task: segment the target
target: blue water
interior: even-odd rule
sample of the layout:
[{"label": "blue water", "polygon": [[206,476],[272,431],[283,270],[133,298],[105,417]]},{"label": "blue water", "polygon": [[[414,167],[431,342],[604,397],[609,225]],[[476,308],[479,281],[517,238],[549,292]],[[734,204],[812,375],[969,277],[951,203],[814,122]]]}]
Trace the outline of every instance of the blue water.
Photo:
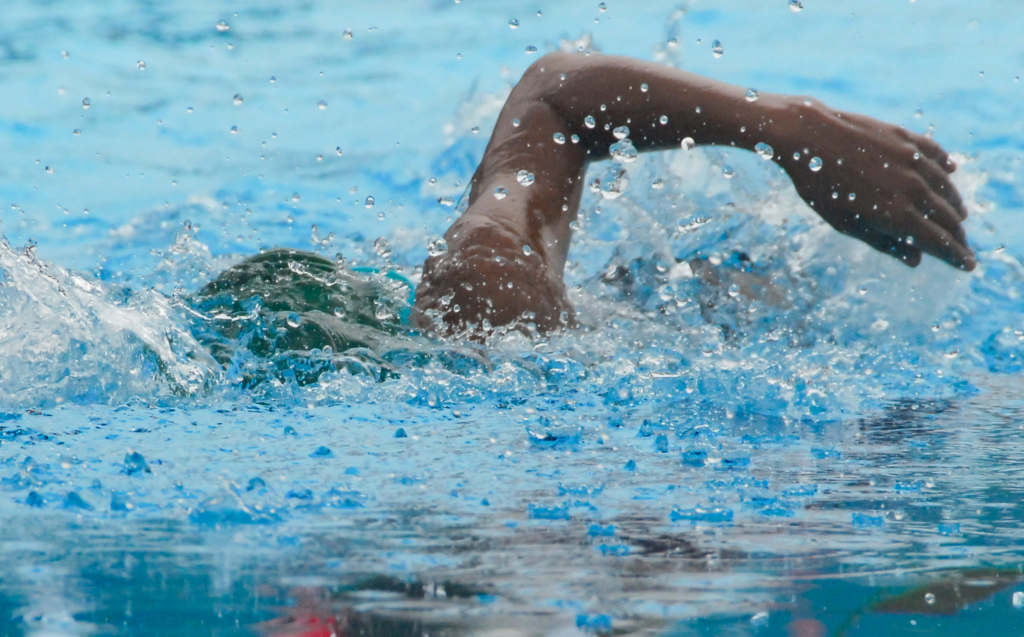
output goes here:
[{"label": "blue water", "polygon": [[[0,34],[0,466],[0,634],[291,634],[280,624],[333,627],[338,634],[581,634],[613,631],[662,634],[1010,634],[1024,627],[1021,371],[1024,365],[1021,82],[1024,52],[1011,0],[828,3],[810,0],[796,13],[783,0],[714,2],[522,2],[464,1],[177,3],[4,1]],[[628,191],[615,201],[587,192],[566,274],[583,328],[535,342],[516,334],[485,347],[437,342],[426,366],[398,360],[398,378],[338,372],[302,387],[285,376],[247,389],[238,370],[263,362],[241,357],[221,369],[196,341],[197,316],[187,297],[227,267],[265,247],[293,246],[417,279],[429,243],[445,232],[510,87],[539,53],[581,47],[651,59],[761,90],[813,94],[824,102],[932,133],[961,163],[954,178],[972,212],[966,226],[980,266],[968,275],[928,259],[913,271],[831,231],[813,216],[779,171],[750,153],[712,149],[651,155],[630,166]],[[741,251],[775,292],[769,299],[728,294]],[[725,283],[711,286],[674,264],[698,256],[713,263]],[[628,286],[601,281],[619,265],[633,273]]]}]

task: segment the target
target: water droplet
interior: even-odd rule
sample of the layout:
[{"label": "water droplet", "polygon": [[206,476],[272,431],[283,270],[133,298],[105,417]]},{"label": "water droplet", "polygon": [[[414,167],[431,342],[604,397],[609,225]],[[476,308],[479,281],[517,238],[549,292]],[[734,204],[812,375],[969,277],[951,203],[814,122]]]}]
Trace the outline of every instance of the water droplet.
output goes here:
[{"label": "water droplet", "polygon": [[740,294],[740,287],[736,283],[730,285],[727,291],[728,295],[734,298]]},{"label": "water droplet", "polygon": [[610,200],[621,196],[625,191],[628,185],[628,177],[625,170],[621,165],[613,163],[607,169],[604,175],[597,184],[601,194],[602,198]]},{"label": "water droplet", "polygon": [[394,436],[396,438],[406,438],[408,437],[407,432],[403,429],[405,428],[398,428],[395,433]]},{"label": "water droplet", "polygon": [[612,159],[626,163],[631,163],[637,160],[638,155],[637,151],[629,139],[624,138],[610,146],[610,154]]},{"label": "water droplet", "polygon": [[589,115],[585,117],[584,122],[587,128],[593,129],[596,125],[596,119],[592,116]]},{"label": "water droplet", "polygon": [[129,450],[124,459],[124,472],[128,475],[133,475],[139,473],[152,473],[152,472],[145,459],[141,454],[135,451]]},{"label": "water droplet", "polygon": [[388,240],[384,237],[378,237],[374,242],[374,249],[378,256],[386,260],[389,259],[392,253],[392,249]]},{"label": "water droplet", "polygon": [[81,134],[81,130],[79,129],[74,129],[73,134],[76,135],[76,136]]},{"label": "water droplet", "polygon": [[365,201],[365,207],[368,209],[373,208],[374,204],[374,199],[372,196],[368,196]]},{"label": "water droplet", "polygon": [[216,28],[218,32],[227,32],[230,28],[229,24],[222,20],[216,23]]},{"label": "water droplet", "polygon": [[745,97],[748,102],[755,102],[758,98],[758,90],[751,88],[745,92]]},{"label": "water droplet", "polygon": [[834,192],[832,193],[832,197],[834,200],[839,198],[839,193],[838,192]]},{"label": "water droplet", "polygon": [[525,48],[525,53],[529,55],[537,52],[537,47],[532,45],[530,45]]},{"label": "water droplet", "polygon": [[336,152],[337,156],[341,156],[343,155],[343,151],[340,146],[338,147],[336,147]]},{"label": "water droplet", "polygon": [[789,0],[789,8],[794,12],[799,12],[803,9],[803,5],[801,0]]},{"label": "water droplet", "polygon": [[722,169],[723,176],[727,179],[730,179],[735,176],[735,171],[732,167],[728,165],[724,165]]},{"label": "water droplet", "polygon": [[646,93],[649,89],[649,87],[647,83],[642,83],[640,87],[641,91]]},{"label": "water droplet", "polygon": [[238,127],[236,126],[232,126],[230,130],[231,133],[233,134],[237,134],[238,130]]},{"label": "water droplet", "polygon": [[352,40],[353,38],[353,33],[351,29],[345,29],[342,36],[344,40]]},{"label": "water droplet", "polygon": [[325,110],[327,107],[327,102],[322,100],[318,102],[318,108],[321,110]]},{"label": "water droplet", "polygon": [[627,126],[620,126],[613,129],[613,134],[616,139],[620,140],[624,139],[629,136],[630,131]]},{"label": "water droplet", "polygon": [[809,163],[809,167],[812,172],[816,172],[820,171],[823,165],[822,160],[818,157],[813,157]]},{"label": "water droplet", "polygon": [[1012,604],[1016,609],[1020,609],[1024,608],[1024,592],[1017,591],[1013,593],[1012,600]]},{"label": "water droplet", "polygon": [[801,156],[800,152],[798,151],[797,151],[793,153],[793,159],[795,160],[799,160]]},{"label": "water droplet", "polygon": [[651,188],[657,190],[663,189],[665,184],[664,185],[664,181],[660,178],[658,178],[652,183]]},{"label": "water droplet", "polygon": [[712,52],[715,58],[719,58],[723,56],[724,50],[722,45],[719,40],[714,40],[712,46]]},{"label": "water droplet", "polygon": [[448,246],[446,241],[444,238],[440,238],[428,243],[428,254],[433,257],[440,256],[448,252]]},{"label": "water droplet", "polygon": [[921,118],[923,115],[923,109],[919,108],[915,110],[914,115],[915,118]]},{"label": "water droplet", "polygon": [[922,155],[918,152],[915,152],[913,156],[914,160],[919,160],[921,156]]},{"label": "water droplet", "polygon": [[299,193],[295,192],[292,196],[292,202],[296,202],[300,201],[301,197]]},{"label": "water droplet", "polygon": [[566,140],[565,135],[559,132],[553,135],[553,140],[558,144],[564,144]]},{"label": "water droplet", "polygon": [[934,605],[936,600],[936,599],[935,595],[929,592],[925,594],[924,598],[925,602],[929,605]]},{"label": "water droplet", "polygon": [[533,184],[535,180],[534,174],[525,170],[521,170],[516,173],[516,178],[519,184],[523,186],[529,186]]},{"label": "water droplet", "polygon": [[905,238],[904,242],[908,245],[913,245],[914,243],[914,237],[909,235]]},{"label": "water droplet", "polygon": [[577,134],[573,134],[570,139],[571,139],[572,143],[579,143],[580,139],[580,138]]},{"label": "water droplet", "polygon": [[598,6],[599,12],[604,12],[607,10],[607,6],[605,2],[601,2]]},{"label": "water droplet", "polygon": [[437,201],[441,205],[450,207],[454,205],[454,200],[450,197],[440,197]]},{"label": "water droplet", "polygon": [[527,245],[523,245],[523,251],[524,255],[529,256],[532,254],[532,250],[531,246]]},{"label": "water droplet", "polygon": [[301,317],[296,313],[292,312],[287,315],[286,322],[287,325],[292,328],[297,328],[301,323]]},{"label": "water droplet", "polygon": [[507,190],[503,187],[496,187],[494,190],[494,197],[498,200],[502,200],[507,197]]},{"label": "water droplet", "polygon": [[236,106],[240,105],[243,103],[244,99],[241,95],[236,93],[233,97],[233,101]]},{"label": "water droplet", "polygon": [[144,61],[140,60],[137,63],[138,69],[143,72],[146,68],[146,64]]},{"label": "water droplet", "polygon": [[87,97],[82,99],[82,107],[86,110],[90,108],[91,102],[90,98]]},{"label": "water droplet", "polygon": [[69,57],[69,53],[66,51],[61,51],[61,55],[63,59],[68,59]]},{"label": "water droplet", "polygon": [[520,23],[517,19],[511,19],[508,24],[510,28],[514,30],[518,28]]},{"label": "water droplet", "polygon": [[473,127],[472,127],[470,132],[473,134],[478,134],[480,130],[479,126],[475,126]]},{"label": "water droplet", "polygon": [[193,107],[189,107],[186,109],[188,114],[194,112],[194,111]]},{"label": "water droplet", "polygon": [[774,155],[774,151],[772,147],[767,144],[763,142],[760,142],[755,145],[755,150],[757,153],[763,160],[767,161],[772,159]]},{"label": "water droplet", "polygon": [[51,174],[54,172],[53,168],[49,166],[45,166],[45,172]]},{"label": "water droplet", "polygon": [[512,121],[512,125],[515,127],[519,127],[520,125],[520,120],[518,119],[513,119]]},{"label": "water droplet", "polygon": [[311,458],[330,458],[335,457],[333,453],[328,447],[324,446],[320,446],[312,453],[310,455]]},{"label": "water droplet", "polygon": [[856,193],[851,192],[848,196],[849,201],[854,201],[856,198]]},{"label": "water droplet", "polygon": [[692,150],[695,146],[695,141],[690,137],[686,137],[681,140],[681,148],[687,151]]}]

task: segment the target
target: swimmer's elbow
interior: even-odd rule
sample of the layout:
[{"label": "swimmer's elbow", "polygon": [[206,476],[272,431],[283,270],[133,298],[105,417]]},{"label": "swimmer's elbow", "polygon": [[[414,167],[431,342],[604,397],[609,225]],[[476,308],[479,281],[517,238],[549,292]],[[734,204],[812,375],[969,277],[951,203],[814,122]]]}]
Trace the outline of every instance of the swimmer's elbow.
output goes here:
[{"label": "swimmer's elbow", "polygon": [[578,67],[587,57],[580,54],[561,52],[552,52],[544,55],[529,66],[518,83],[513,90],[517,98],[544,101],[558,90],[561,84],[561,76]]}]

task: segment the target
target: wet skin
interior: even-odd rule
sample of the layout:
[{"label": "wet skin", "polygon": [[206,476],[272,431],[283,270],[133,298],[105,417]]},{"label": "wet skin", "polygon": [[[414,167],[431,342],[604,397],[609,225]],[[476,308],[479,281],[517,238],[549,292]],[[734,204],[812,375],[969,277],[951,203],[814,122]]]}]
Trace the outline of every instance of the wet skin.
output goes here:
[{"label": "wet skin", "polygon": [[[773,159],[787,172],[802,199],[833,228],[915,268],[925,252],[965,271],[977,265],[961,224],[968,214],[948,175],[957,167],[934,140],[865,116],[838,111],[810,98],[764,93],[749,102],[745,89],[649,62],[614,56],[553,53],[531,65],[504,105],[484,156],[472,180],[468,209],[447,231],[448,253],[427,259],[411,319],[415,327],[432,332],[439,318],[447,334],[466,333],[485,338],[488,328],[534,326],[543,333],[574,324],[572,307],[562,277],[589,162],[608,158],[615,126],[629,126],[629,138],[639,152],[676,149],[687,136],[699,145],[722,145],[752,150],[761,142],[773,147]],[[515,175],[524,169],[536,177],[533,185],[521,186]],[[808,162],[815,156],[824,162],[820,170],[812,171]],[[503,187],[509,194],[499,201],[492,193]],[[584,123],[588,115],[597,121],[592,129]],[[564,144],[554,141],[557,133],[564,135]]]}]

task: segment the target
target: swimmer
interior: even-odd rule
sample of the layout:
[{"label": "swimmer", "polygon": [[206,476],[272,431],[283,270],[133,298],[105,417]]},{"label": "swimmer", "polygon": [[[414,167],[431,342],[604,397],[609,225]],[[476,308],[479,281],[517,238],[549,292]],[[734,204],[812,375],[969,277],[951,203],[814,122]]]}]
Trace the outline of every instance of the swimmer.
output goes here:
[{"label": "swimmer", "polygon": [[[574,324],[574,309],[566,294],[563,273],[589,162],[609,158],[609,147],[618,141],[613,130],[624,125],[637,152],[676,149],[688,138],[698,145],[730,146],[755,151],[758,144],[767,144],[805,202],[832,227],[916,268],[924,252],[968,272],[976,263],[961,224],[968,214],[949,176],[957,166],[934,140],[868,117],[834,110],[813,99],[766,93],[753,94],[742,88],[649,62],[617,56],[551,53],[531,65],[505,102],[482,160],[471,181],[467,210],[446,232],[447,253],[427,258],[410,320],[415,328],[433,331],[438,317],[449,335],[467,332],[485,336],[485,326],[521,328],[531,324],[542,334]],[[493,194],[500,188],[508,195],[498,200]]]},{"label": "swimmer", "polygon": [[[574,325],[574,311],[562,277],[589,162],[609,158],[617,127],[628,126],[628,138],[638,152],[681,148],[682,144],[716,145],[768,152],[790,177],[799,195],[831,226],[914,268],[926,253],[965,271],[976,264],[961,224],[968,214],[948,175],[957,167],[934,140],[864,116],[837,111],[809,98],[759,93],[644,61],[616,56],[552,53],[531,65],[504,104],[484,156],[472,179],[466,210],[446,232],[447,253],[427,258],[412,308],[402,283],[362,269],[345,268],[319,256],[294,250],[273,250],[232,267],[198,293],[201,311],[234,318],[205,339],[222,364],[232,359],[235,343],[243,338],[252,352],[265,356],[284,351],[363,351],[379,354],[412,328],[426,334],[464,335],[482,342],[495,327],[546,333]],[[241,320],[248,316],[259,318],[255,330]]]}]

